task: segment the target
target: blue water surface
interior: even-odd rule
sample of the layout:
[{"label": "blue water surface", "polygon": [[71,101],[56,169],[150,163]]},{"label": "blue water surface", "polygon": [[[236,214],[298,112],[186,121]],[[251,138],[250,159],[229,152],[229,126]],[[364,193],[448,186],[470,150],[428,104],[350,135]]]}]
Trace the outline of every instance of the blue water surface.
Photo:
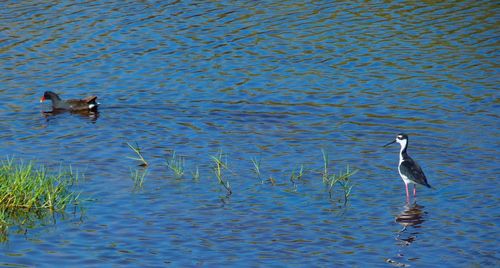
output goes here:
[{"label": "blue water surface", "polygon": [[[10,226],[7,239],[0,247],[1,266],[188,266],[407,267],[490,267],[499,265],[498,188],[499,109],[498,88],[498,5],[493,1],[416,2],[412,1],[331,2],[273,1],[41,1],[5,1],[0,4],[0,156],[36,161],[55,169],[70,165],[82,175],[76,188],[83,203],[83,213],[69,208],[66,214],[27,226]],[[399,146],[382,148],[401,131],[410,134],[410,154],[421,164],[433,189],[418,188],[418,207],[406,208],[404,186],[397,172]],[[98,114],[43,114],[51,105],[37,102],[47,89],[59,93],[64,99],[97,95],[101,106]],[[348,203],[344,206],[341,188],[335,188],[331,199],[322,180],[322,149],[329,155],[331,174],[357,169]],[[213,173],[213,157],[221,153],[228,166],[223,175],[233,192],[229,197]],[[174,152],[184,160],[184,175],[179,178],[165,165]],[[139,167],[126,143],[138,143],[150,165],[146,168]],[[146,172],[143,188],[134,187],[131,172]],[[252,159],[260,160],[261,177],[254,173]],[[289,180],[302,166],[305,172],[300,180]]]}]

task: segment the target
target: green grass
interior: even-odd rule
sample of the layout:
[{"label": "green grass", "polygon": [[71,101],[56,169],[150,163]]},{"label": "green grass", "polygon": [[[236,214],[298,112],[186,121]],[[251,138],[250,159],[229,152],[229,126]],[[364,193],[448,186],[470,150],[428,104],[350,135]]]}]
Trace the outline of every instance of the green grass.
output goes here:
[{"label": "green grass", "polygon": [[79,194],[72,191],[71,188],[78,180],[78,175],[70,168],[66,171],[52,172],[42,165],[36,166],[31,162],[15,161],[12,157],[5,160],[0,161],[0,231],[11,225],[27,223],[32,218],[42,218],[42,215],[50,214],[54,212],[64,212],[67,206],[78,202]]},{"label": "green grass", "polygon": [[142,189],[144,184],[145,178],[147,174],[147,169],[141,171],[136,169],[137,170],[132,171],[131,169],[131,177],[134,183],[134,189],[137,190]]},{"label": "green grass", "polygon": [[127,145],[136,153],[138,157],[127,157],[130,159],[136,160],[142,162],[138,165],[144,167],[148,166],[148,163],[144,158],[142,154],[141,149],[136,141],[136,145],[134,146],[127,142]]},{"label": "green grass", "polygon": [[[346,205],[353,189],[353,184],[350,179],[358,170],[350,170],[348,166],[345,171],[341,171],[337,174],[331,171],[330,159],[327,152],[321,148],[323,163],[320,173],[324,184],[331,200],[337,195],[342,194],[345,206]],[[232,195],[232,189],[226,175],[230,170],[227,164],[227,156],[220,151],[215,155],[209,155],[212,162],[212,169],[217,181],[227,192],[227,196]],[[182,178],[185,174],[185,158],[177,155],[175,151],[172,151],[171,157],[167,160],[166,165],[174,174],[176,178]],[[251,160],[253,165],[252,169],[262,184],[268,183],[274,186],[281,185],[287,185],[283,183],[278,184],[277,180],[272,176],[267,179],[263,176],[261,165],[261,160],[254,156]],[[297,168],[293,169],[289,179],[296,190],[304,175],[305,169],[302,164]],[[134,189],[142,188],[146,172],[134,171],[131,175],[134,182]],[[141,166],[147,166],[148,164],[142,155],[141,150],[138,145],[134,146],[128,143],[127,144],[139,157],[128,157],[135,160],[141,161]],[[196,165],[196,170],[190,172],[194,181],[199,182],[200,178],[199,168]],[[307,170],[309,172],[318,173],[314,170]],[[335,198],[340,202],[342,197]]]},{"label": "green grass", "polygon": [[344,205],[346,205],[351,194],[352,189],[353,185],[351,181],[350,182],[350,177],[355,174],[359,170],[350,170],[348,165],[345,172],[339,172],[338,174],[334,174],[330,175],[329,169],[329,158],[327,153],[322,149],[323,161],[324,161],[322,175],[323,183],[328,186],[328,191],[330,199],[333,199],[335,186],[339,186],[342,191],[344,201]]},{"label": "green grass", "polygon": [[297,181],[301,180],[303,176],[304,172],[304,167],[305,166],[301,165],[297,172],[295,169],[293,171],[292,169],[292,173],[290,177],[290,181],[295,185]]},{"label": "green grass", "polygon": [[324,162],[322,175],[323,181],[323,183],[327,183],[329,180],[329,158],[327,153],[322,149],[321,150],[323,158],[323,164]]},{"label": "green grass", "polygon": [[198,182],[200,178],[200,175],[198,166],[196,166],[196,168],[194,172],[191,172],[193,179],[194,180]]},{"label": "green grass", "polygon": [[261,184],[265,183],[264,182],[262,179],[262,177],[260,169],[260,159],[254,158],[251,159],[251,160],[253,164],[253,168],[259,180],[261,180]]},{"label": "green grass", "polygon": [[339,185],[342,190],[342,191],[344,198],[344,205],[348,203],[347,202],[351,192],[353,186],[349,178],[357,172],[357,170],[355,170],[351,171],[347,165],[346,171],[345,172],[341,172],[340,171],[338,175],[331,175],[329,178],[328,186],[328,190],[330,198],[331,200],[333,197],[333,193],[334,187],[335,185]]},{"label": "green grass", "polygon": [[184,174],[184,158],[182,157],[177,156],[175,151],[173,151],[170,159],[167,159],[167,163],[166,163],[168,168],[173,171],[176,178],[181,178]]},{"label": "green grass", "polygon": [[226,190],[227,192],[227,196],[229,196],[232,194],[232,190],[230,186],[229,181],[225,180],[224,179],[224,175],[223,171],[228,169],[227,162],[227,157],[221,153],[223,151],[219,151],[218,155],[212,156],[211,157],[212,160],[214,165],[213,166],[213,170],[219,184],[223,186]]}]

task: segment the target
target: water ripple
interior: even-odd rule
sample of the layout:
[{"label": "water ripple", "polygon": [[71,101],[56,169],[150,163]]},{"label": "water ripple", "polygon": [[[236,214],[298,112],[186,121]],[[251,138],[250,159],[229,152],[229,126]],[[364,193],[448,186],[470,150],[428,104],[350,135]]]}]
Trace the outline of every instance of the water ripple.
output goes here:
[{"label": "water ripple", "polygon": [[[179,265],[320,266],[335,264],[339,266],[384,265],[442,266],[451,262],[457,266],[495,266],[499,258],[492,239],[498,231],[492,210],[499,196],[496,192],[498,127],[496,4],[490,1],[421,2],[316,2],[236,1],[231,3],[179,1],[102,1],[42,3],[26,1],[0,3],[0,82],[0,142],[3,154],[38,160],[54,168],[67,163],[86,173],[79,187],[89,200],[84,218],[66,216],[53,225],[29,227],[27,232],[12,232],[1,256],[3,264],[48,266],[47,258],[66,266],[107,264],[137,266]],[[420,162],[436,190],[422,191],[419,203],[426,206],[404,233],[395,218],[409,214],[400,208],[404,199],[404,187],[396,171],[398,148],[380,148],[402,130],[411,135],[411,154]],[[355,184],[348,208],[342,208],[327,198],[319,173],[322,166],[321,148],[329,152],[336,172],[347,165],[360,169],[353,179]],[[38,100],[44,90],[54,90],[67,99],[96,94],[103,106],[97,117],[68,114],[44,114]],[[142,191],[134,191],[130,174],[136,167],[126,143],[138,141],[151,163]],[[229,175],[234,194],[227,199],[212,174],[210,156],[221,150],[228,155]],[[186,176],[176,180],[164,163],[172,150],[186,157]],[[276,185],[261,183],[252,170],[251,157],[261,158],[264,177],[276,179]],[[299,184],[291,184],[289,177],[302,164],[309,170]],[[200,172],[199,182],[190,178],[196,167]]]}]

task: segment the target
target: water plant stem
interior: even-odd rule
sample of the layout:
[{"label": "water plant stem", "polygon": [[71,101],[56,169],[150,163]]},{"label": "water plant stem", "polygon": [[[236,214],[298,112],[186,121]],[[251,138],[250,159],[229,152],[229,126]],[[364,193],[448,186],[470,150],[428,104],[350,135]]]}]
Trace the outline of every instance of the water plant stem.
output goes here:
[{"label": "water plant stem", "polygon": [[131,169],[131,177],[134,183],[134,188],[135,190],[144,188],[143,187],[144,182],[147,174],[147,169],[141,171],[136,169],[137,170],[132,171]]},{"label": "water plant stem", "polygon": [[351,192],[353,186],[350,181],[350,177],[355,174],[359,170],[350,170],[348,165],[344,173],[340,172],[337,176],[336,174],[329,175],[329,158],[327,153],[322,149],[323,161],[324,161],[322,175],[323,183],[328,186],[328,191],[330,199],[333,199],[334,186],[339,184],[343,192],[344,200],[344,205],[346,205]]},{"label": "water plant stem", "polygon": [[304,168],[304,167],[305,166],[301,165],[298,171],[298,173],[296,173],[296,169],[292,170],[292,173],[290,177],[290,181],[295,185],[297,181],[301,180],[303,176]]},{"label": "water plant stem", "polygon": [[333,198],[333,194],[334,186],[339,184],[341,188],[344,196],[344,205],[348,203],[347,202],[351,192],[353,186],[349,178],[357,172],[357,170],[355,170],[351,171],[347,165],[346,171],[343,173],[341,172],[340,171],[338,175],[332,174],[329,178],[328,186],[329,184],[328,190],[330,198],[331,199]]},{"label": "water plant stem", "polygon": [[213,169],[216,176],[219,184],[223,186],[226,190],[227,192],[227,196],[229,196],[232,194],[232,190],[230,186],[229,181],[225,181],[223,177],[223,170],[227,170],[227,158],[224,162],[222,151],[219,151],[219,154],[214,156],[210,156],[214,164]]},{"label": "water plant stem", "polygon": [[138,165],[141,166],[145,167],[148,166],[148,163],[144,158],[142,154],[141,149],[136,141],[135,145],[136,146],[134,146],[127,142],[127,145],[136,153],[138,157],[127,157],[130,159],[136,160],[141,162],[142,163]]},{"label": "water plant stem", "polygon": [[196,166],[196,168],[194,172],[190,172],[192,173],[192,176],[195,181],[199,181],[200,177],[200,175],[198,166]]},{"label": "water plant stem", "polygon": [[327,183],[329,180],[329,159],[328,154],[323,150],[325,149],[321,149],[322,154],[323,158],[323,174],[322,172],[323,183]]},{"label": "water plant stem", "polygon": [[252,158],[251,160],[253,164],[254,168],[254,172],[255,172],[259,179],[260,181],[261,179],[261,184],[265,183],[264,182],[262,179],[261,173],[260,170],[260,160],[259,160],[256,158]]},{"label": "water plant stem", "polygon": [[176,178],[181,178],[184,174],[184,159],[183,157],[179,157],[177,156],[175,151],[173,151],[170,159],[167,159],[167,167],[173,171]]}]

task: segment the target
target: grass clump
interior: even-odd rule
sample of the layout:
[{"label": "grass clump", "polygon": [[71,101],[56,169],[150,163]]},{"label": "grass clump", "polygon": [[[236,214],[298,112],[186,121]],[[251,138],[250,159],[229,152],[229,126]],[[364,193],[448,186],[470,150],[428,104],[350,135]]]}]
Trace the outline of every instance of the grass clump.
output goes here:
[{"label": "grass clump", "polygon": [[138,165],[144,167],[148,166],[148,163],[144,158],[142,154],[141,149],[136,141],[136,145],[134,146],[127,142],[127,145],[136,153],[138,157],[127,157],[130,159],[136,160],[142,162]]},{"label": "grass clump", "polygon": [[166,163],[168,168],[173,171],[176,178],[181,178],[184,174],[184,158],[182,157],[177,156],[175,151],[173,151],[170,159],[167,159],[167,163]]},{"label": "grass clump", "polygon": [[145,170],[140,171],[136,169],[137,170],[132,171],[131,169],[131,177],[134,183],[134,189],[137,190],[142,189],[144,184],[145,178],[147,174],[147,169]]},{"label": "grass clump", "polygon": [[338,174],[334,174],[330,175],[329,172],[329,158],[327,153],[322,149],[323,160],[324,160],[322,175],[323,183],[328,186],[328,191],[330,199],[333,199],[334,186],[338,185],[342,190],[344,201],[344,205],[346,205],[348,201],[349,196],[350,196],[353,185],[351,181],[350,182],[350,177],[355,174],[359,170],[350,170],[348,165],[345,172],[339,172]]},{"label": "grass clump", "polygon": [[213,162],[213,168],[214,174],[215,174],[219,184],[223,186],[226,190],[227,192],[227,196],[229,196],[232,194],[232,190],[230,186],[229,181],[223,179],[223,171],[228,169],[227,162],[227,158],[223,159],[224,155],[223,157],[222,151],[219,151],[219,154],[214,156],[210,156]]},{"label": "grass clump", "polygon": [[297,172],[294,168],[294,170],[292,170],[292,173],[290,177],[290,181],[295,185],[297,181],[301,180],[303,176],[304,172],[304,166],[302,165],[300,165],[300,167]]},{"label": "grass clump", "polygon": [[15,162],[13,158],[0,161],[0,230],[17,223],[24,223],[28,220],[34,218],[41,218],[48,213],[64,212],[68,205],[77,203],[79,195],[70,189],[78,179],[78,175],[74,173],[70,167],[68,171],[60,171],[54,174],[43,166],[35,166],[32,161],[27,163],[19,162]]},{"label": "grass clump", "polygon": [[340,185],[341,188],[344,196],[344,205],[348,203],[347,202],[351,192],[353,186],[349,178],[357,172],[357,170],[355,170],[351,171],[347,165],[346,171],[342,173],[340,171],[338,175],[332,175],[329,177],[328,186],[328,190],[330,198],[331,200],[333,196],[333,190],[335,185]]}]

